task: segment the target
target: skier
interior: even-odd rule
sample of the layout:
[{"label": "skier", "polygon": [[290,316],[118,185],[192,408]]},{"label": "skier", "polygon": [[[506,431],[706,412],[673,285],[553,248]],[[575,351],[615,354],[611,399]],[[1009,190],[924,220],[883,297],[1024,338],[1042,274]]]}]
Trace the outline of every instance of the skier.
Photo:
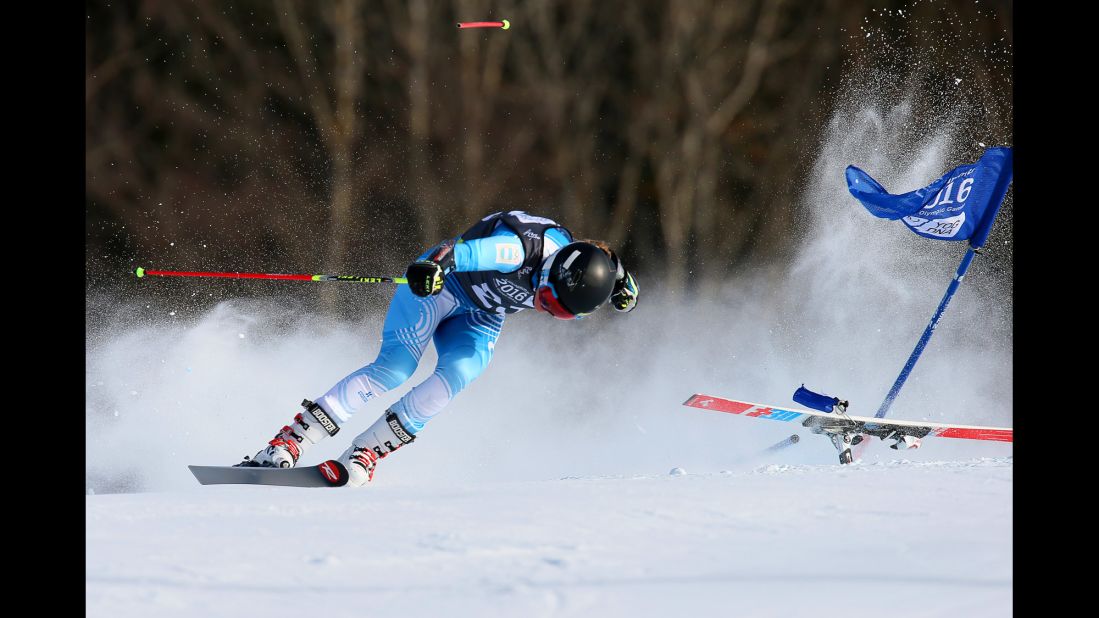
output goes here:
[{"label": "skier", "polygon": [[616,311],[629,312],[635,307],[640,288],[614,252],[601,241],[575,240],[572,234],[553,220],[517,211],[488,215],[457,238],[444,241],[423,254],[406,269],[407,286],[398,286],[383,323],[381,348],[375,361],[344,378],[316,401],[302,401],[304,409],[252,459],[245,458],[241,466],[293,467],[308,448],[340,430],[359,410],[382,393],[401,386],[414,373],[429,342],[434,339],[439,360],[433,374],[384,412],[339,458],[350,473],[349,485],[361,486],[372,480],[377,461],[413,441],[428,421],[484,371],[490,361],[506,315],[531,307],[562,320],[578,319],[593,312],[609,299]]}]

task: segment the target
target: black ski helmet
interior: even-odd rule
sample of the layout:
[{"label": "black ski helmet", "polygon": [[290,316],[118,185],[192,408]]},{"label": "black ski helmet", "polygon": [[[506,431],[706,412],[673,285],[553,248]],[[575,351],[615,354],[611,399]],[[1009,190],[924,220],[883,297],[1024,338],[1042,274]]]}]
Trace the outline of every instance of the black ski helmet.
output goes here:
[{"label": "black ski helmet", "polygon": [[600,248],[588,242],[574,242],[565,246],[544,260],[542,271],[535,297],[536,307],[560,319],[574,319],[592,313],[611,296],[615,281],[616,269],[608,255]]}]

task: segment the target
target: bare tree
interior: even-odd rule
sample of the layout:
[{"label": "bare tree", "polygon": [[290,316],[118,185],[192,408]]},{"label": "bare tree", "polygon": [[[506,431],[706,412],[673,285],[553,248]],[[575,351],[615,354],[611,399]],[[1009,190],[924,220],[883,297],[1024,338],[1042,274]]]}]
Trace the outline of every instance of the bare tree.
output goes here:
[{"label": "bare tree", "polygon": [[593,36],[609,19],[613,7],[597,3],[576,3],[563,10],[553,3],[535,2],[517,6],[517,23],[521,24],[527,35],[517,39],[513,49],[518,84],[527,89],[526,97],[537,112],[549,166],[546,170],[560,189],[556,200],[566,222],[587,235],[602,236],[606,233],[606,213],[602,205],[600,187],[605,177],[615,173],[597,159],[598,115],[611,83],[607,78],[608,50],[616,43],[615,35]]},{"label": "bare tree", "polygon": [[[727,133],[759,90],[765,70],[791,51],[784,41],[775,41],[784,0],[764,0],[758,3],[686,3],[670,7],[663,20],[646,19],[638,10],[630,11],[627,22],[636,44],[636,71],[649,73],[652,87],[641,120],[648,128],[648,156],[652,162],[659,199],[660,219],[670,288],[680,290],[687,276],[692,244],[703,248],[697,254],[710,254],[710,248],[719,246],[722,236],[744,233],[725,223],[736,216],[737,209],[719,189],[724,161],[730,152]],[[645,41],[659,40],[652,49],[645,48]],[[719,265],[709,264],[706,272],[716,272]],[[667,23],[656,32],[651,31],[654,25]]]},{"label": "bare tree", "polygon": [[313,118],[329,154],[332,166],[330,219],[326,266],[337,271],[343,266],[348,236],[352,231],[353,171],[352,148],[360,136],[360,115],[357,105],[362,93],[365,60],[360,55],[363,51],[363,29],[359,17],[360,3],[353,0],[336,0],[322,5],[321,14],[333,37],[334,54],[328,80],[307,41],[307,35],[293,0],[277,0],[279,23],[289,45]]}]

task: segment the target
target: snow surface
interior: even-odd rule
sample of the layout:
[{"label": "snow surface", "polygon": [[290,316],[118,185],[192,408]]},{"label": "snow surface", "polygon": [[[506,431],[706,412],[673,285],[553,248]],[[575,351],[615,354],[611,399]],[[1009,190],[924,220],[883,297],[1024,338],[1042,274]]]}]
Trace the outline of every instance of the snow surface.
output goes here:
[{"label": "snow surface", "polygon": [[700,474],[570,478],[543,481],[397,485],[315,490],[236,486],[195,487],[181,491],[87,496],[87,616],[109,618],[224,616],[424,617],[673,616],[936,616],[999,617],[1012,615],[1012,457],[964,460],[838,465],[764,465],[749,470]]}]

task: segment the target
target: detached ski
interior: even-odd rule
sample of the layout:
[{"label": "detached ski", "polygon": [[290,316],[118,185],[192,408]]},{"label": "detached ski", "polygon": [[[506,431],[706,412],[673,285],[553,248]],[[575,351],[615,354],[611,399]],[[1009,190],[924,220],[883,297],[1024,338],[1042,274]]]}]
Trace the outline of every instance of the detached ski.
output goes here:
[{"label": "detached ski", "polygon": [[915,421],[892,420],[780,407],[727,399],[696,393],[681,405],[738,415],[751,418],[760,418],[787,422],[796,421],[814,433],[835,433],[844,431],[878,437],[882,440],[890,439],[938,437],[1007,442],[1013,442],[1013,428],[960,425]]},{"label": "detached ski", "polygon": [[242,484],[299,487],[340,487],[348,482],[349,474],[343,464],[334,460],[328,460],[318,465],[292,468],[226,466],[203,466],[189,465],[188,467],[202,485],[226,484]]},{"label": "detached ski", "polygon": [[[801,387],[795,394],[795,400],[804,405],[819,406],[818,410],[837,410],[833,413],[764,405],[700,394],[693,395],[683,405],[703,409],[728,413],[750,418],[760,418],[784,422],[796,421],[812,432],[828,436],[839,453],[840,464],[851,464],[854,460],[853,448],[862,443],[866,435],[895,441],[889,447],[898,450],[919,448],[923,437],[939,437],[1006,442],[1013,442],[1013,429],[1009,428],[880,419],[846,415],[847,402],[813,393]],[[789,439],[776,445],[771,450],[793,440]]]}]

